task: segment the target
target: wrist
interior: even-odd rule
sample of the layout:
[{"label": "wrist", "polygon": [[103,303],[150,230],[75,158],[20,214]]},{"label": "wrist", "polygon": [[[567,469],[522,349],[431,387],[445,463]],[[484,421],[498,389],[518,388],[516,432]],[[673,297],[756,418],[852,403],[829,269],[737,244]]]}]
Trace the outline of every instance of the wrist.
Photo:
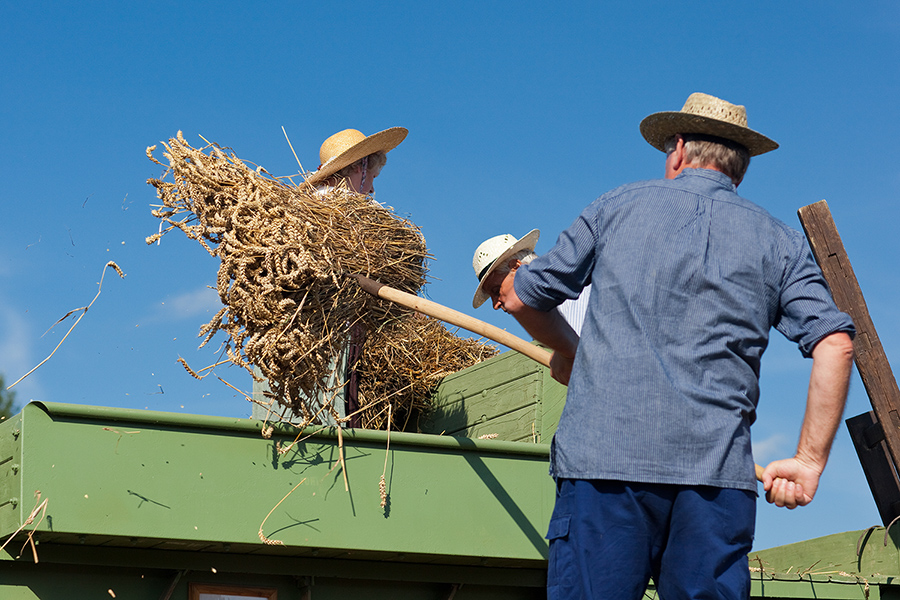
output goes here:
[{"label": "wrist", "polygon": [[827,461],[827,457],[824,459],[819,459],[814,457],[808,453],[799,449],[793,458],[804,467],[813,471],[818,475],[821,475],[824,470]]}]

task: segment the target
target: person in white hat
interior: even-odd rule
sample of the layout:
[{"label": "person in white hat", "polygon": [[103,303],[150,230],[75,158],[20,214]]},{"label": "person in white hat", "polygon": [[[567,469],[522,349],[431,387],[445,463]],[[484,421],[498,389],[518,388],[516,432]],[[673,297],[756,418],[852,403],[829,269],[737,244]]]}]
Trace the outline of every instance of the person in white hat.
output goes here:
[{"label": "person in white hat", "polygon": [[[804,356],[813,358],[805,416],[795,456],[768,464],[761,476],[768,501],[791,509],[812,502],[843,412],[853,358],[853,320],[838,310],[802,235],[736,193],[752,157],[779,147],[774,141],[748,127],[745,108],[706,94],[691,94],[681,111],[654,113],[641,122],[641,133],[652,146],[666,153],[664,178],[621,186],[591,203],[546,254],[518,267],[496,290],[497,301],[539,341],[553,349],[552,373],[569,386],[565,407],[552,443],[551,472],[557,483],[556,505],[549,526],[548,598],[641,598],[651,576],[661,598],[749,598],[750,582],[747,556],[752,547],[757,487],[749,433],[758,404],[761,360],[772,327],[796,343]],[[566,299],[574,298],[588,282],[593,283],[580,341],[572,338],[550,310]]]},{"label": "person in white hat", "polygon": [[[534,229],[518,240],[510,234],[502,234],[488,239],[478,246],[473,257],[473,267],[479,282],[473,300],[473,307],[477,308],[490,298],[494,309],[498,310],[503,308],[499,298],[499,290],[505,279],[513,277],[516,269],[521,265],[530,263],[537,256],[534,249],[540,235],[539,230]],[[565,300],[557,309],[564,320],[571,327],[575,334],[580,335],[590,291],[589,283],[576,300]]]}]

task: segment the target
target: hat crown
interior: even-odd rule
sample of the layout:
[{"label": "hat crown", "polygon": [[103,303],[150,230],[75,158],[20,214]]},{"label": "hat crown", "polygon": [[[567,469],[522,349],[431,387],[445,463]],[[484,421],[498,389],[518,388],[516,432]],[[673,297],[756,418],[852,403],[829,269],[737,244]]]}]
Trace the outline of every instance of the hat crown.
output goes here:
[{"label": "hat crown", "polygon": [[688,97],[681,112],[718,120],[741,127],[748,128],[747,114],[745,106],[732,104],[719,98],[705,93],[695,92]]},{"label": "hat crown", "polygon": [[331,136],[324,141],[320,148],[320,163],[324,165],[355,145],[363,141],[367,137],[361,132],[354,129],[346,129]]},{"label": "hat crown", "polygon": [[478,246],[473,257],[473,267],[476,275],[479,279],[484,270],[508,249],[519,240],[510,234],[502,234],[488,239]]},{"label": "hat crown", "polygon": [[665,152],[665,141],[677,134],[700,134],[723,138],[744,146],[752,157],[778,148],[777,142],[749,128],[746,108],[742,105],[736,105],[705,93],[695,92],[689,96],[682,110],[675,112],[665,111],[652,114],[641,121],[640,130],[646,141],[659,150]]}]

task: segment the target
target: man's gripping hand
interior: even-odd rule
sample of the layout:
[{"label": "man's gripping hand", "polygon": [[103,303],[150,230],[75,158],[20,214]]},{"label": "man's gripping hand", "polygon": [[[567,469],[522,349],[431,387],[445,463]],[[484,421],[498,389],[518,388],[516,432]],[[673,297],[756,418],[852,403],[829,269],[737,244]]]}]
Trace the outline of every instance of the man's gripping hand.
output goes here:
[{"label": "man's gripping hand", "polygon": [[564,385],[568,386],[569,381],[573,365],[574,359],[563,355],[557,351],[552,354],[550,362],[550,369],[551,375],[555,380]]},{"label": "man's gripping hand", "polygon": [[762,479],[767,501],[781,507],[791,509],[809,504],[816,493],[822,469],[802,461],[795,457],[772,462],[765,468]]}]

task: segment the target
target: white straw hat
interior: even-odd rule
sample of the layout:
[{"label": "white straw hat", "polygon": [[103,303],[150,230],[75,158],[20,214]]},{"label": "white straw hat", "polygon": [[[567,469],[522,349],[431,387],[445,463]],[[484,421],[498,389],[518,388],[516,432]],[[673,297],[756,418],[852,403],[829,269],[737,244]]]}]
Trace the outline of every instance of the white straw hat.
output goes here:
[{"label": "white straw hat", "polygon": [[389,152],[403,141],[408,133],[408,129],[401,127],[393,127],[367,137],[359,131],[354,129],[346,129],[331,136],[324,141],[320,149],[320,164],[318,170],[307,178],[306,182],[313,185],[318,184],[342,169],[369,155],[380,151]]},{"label": "white straw hat", "polygon": [[490,238],[478,246],[473,257],[473,267],[479,282],[473,300],[473,307],[478,308],[489,298],[489,294],[484,291],[481,286],[485,279],[490,276],[497,266],[504,264],[507,259],[521,250],[528,250],[533,251],[541,233],[538,229],[534,229],[518,240],[510,234],[504,234]]},{"label": "white straw hat", "polygon": [[741,105],[735,105],[710,95],[698,92],[690,95],[681,111],[654,113],[645,118],[640,125],[640,130],[646,141],[659,150],[665,151],[664,145],[666,140],[676,134],[704,134],[720,137],[741,144],[747,148],[752,157],[779,148],[778,143],[748,127],[746,108]]}]

